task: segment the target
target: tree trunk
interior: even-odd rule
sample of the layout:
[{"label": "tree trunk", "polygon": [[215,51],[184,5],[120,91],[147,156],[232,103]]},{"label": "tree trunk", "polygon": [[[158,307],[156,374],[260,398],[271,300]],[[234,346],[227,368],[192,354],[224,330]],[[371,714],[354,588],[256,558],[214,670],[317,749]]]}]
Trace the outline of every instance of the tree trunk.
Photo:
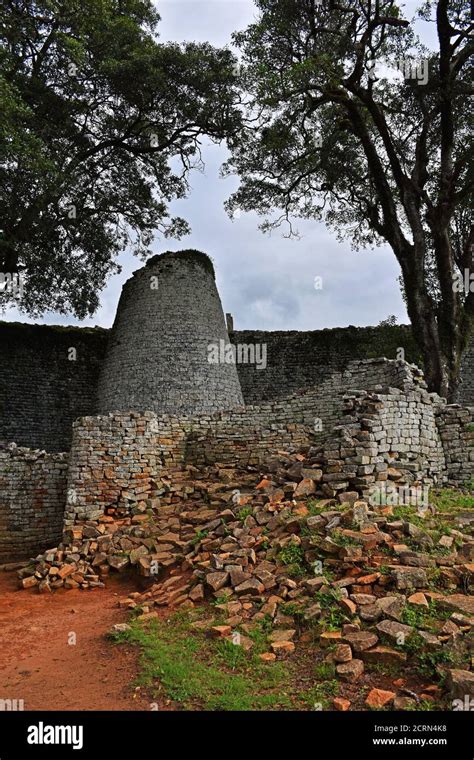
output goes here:
[{"label": "tree trunk", "polygon": [[426,288],[423,266],[423,256],[417,256],[416,248],[412,246],[397,257],[401,264],[408,312],[414,336],[422,354],[424,374],[429,390],[447,398],[449,392],[448,381],[436,315],[435,305]]},{"label": "tree trunk", "polygon": [[448,226],[444,224],[437,225],[433,223],[432,228],[434,246],[441,297],[441,302],[438,317],[439,331],[442,351],[446,361],[446,369],[448,380],[448,390],[447,397],[449,401],[454,401],[459,380],[460,365],[462,353],[465,346],[461,326],[461,318],[462,310],[460,293],[454,288],[454,260]]}]

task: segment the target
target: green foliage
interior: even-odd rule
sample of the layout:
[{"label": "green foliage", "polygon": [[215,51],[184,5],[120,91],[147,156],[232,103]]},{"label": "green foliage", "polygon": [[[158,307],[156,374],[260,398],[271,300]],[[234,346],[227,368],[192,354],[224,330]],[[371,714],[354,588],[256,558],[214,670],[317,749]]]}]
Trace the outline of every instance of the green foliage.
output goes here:
[{"label": "green foliage", "polygon": [[435,601],[431,601],[428,608],[418,605],[407,603],[402,612],[402,622],[417,629],[427,630],[435,632],[439,627],[440,622],[446,620],[451,616],[451,612],[439,608]]},{"label": "green foliage", "polygon": [[426,574],[431,587],[438,588],[441,584],[441,569],[437,567],[428,567],[426,570]]},{"label": "green foliage", "polygon": [[431,497],[432,502],[438,512],[450,514],[471,509],[474,509],[474,483],[472,484],[471,493],[467,494],[452,488],[437,489],[432,492]]},{"label": "green foliage", "polygon": [[266,615],[263,619],[257,621],[253,629],[248,632],[248,636],[252,641],[254,646],[252,651],[254,655],[260,654],[268,650],[268,635],[271,631],[273,626],[270,616]]},{"label": "green foliage", "polygon": [[[251,126],[231,139],[231,155],[224,172],[241,176],[241,184],[226,205],[230,215],[238,209],[260,213],[264,220],[261,227],[268,231],[285,224],[288,235],[297,235],[297,219],[324,220],[340,238],[350,238],[355,249],[389,243],[402,269],[402,289],[430,386],[443,390],[440,367],[454,350],[450,380],[455,380],[458,361],[464,345],[457,335],[468,338],[473,329],[469,296],[443,288],[441,258],[447,271],[462,271],[463,252],[469,248],[470,146],[468,97],[472,73],[469,52],[469,11],[467,3],[425,3],[420,27],[438,23],[438,38],[451,34],[449,46],[443,50],[424,47],[397,0],[318,4],[296,0],[256,0],[259,13],[253,23],[233,37],[245,63],[241,79]],[[412,74],[401,78],[394,75],[402,60],[408,68],[424,61],[423,81]],[[443,103],[450,116],[450,128],[442,118],[433,117],[433,103]],[[440,153],[456,155],[457,174],[451,161],[439,162]],[[437,213],[449,195],[450,211],[443,216]],[[447,242],[442,251],[435,243],[442,234]],[[388,321],[380,327],[390,331],[397,327]],[[440,353],[433,350],[439,337]],[[443,190],[442,173],[449,186]]]},{"label": "green foliage", "polygon": [[466,668],[469,659],[467,654],[457,653],[445,646],[440,647],[434,650],[429,649],[419,632],[415,631],[412,635],[407,638],[403,645],[397,645],[398,648],[407,653],[410,657],[411,661],[415,666],[424,676],[431,677],[435,676],[439,678],[438,666],[444,666]]},{"label": "green foliage", "polygon": [[340,684],[334,678],[314,685],[300,695],[304,703],[311,709],[325,709],[330,705],[330,701],[338,692]]},{"label": "green foliage", "polygon": [[328,592],[319,591],[315,593],[315,599],[320,605],[323,610],[327,609],[331,609],[341,598],[341,594],[339,589],[332,589]]},{"label": "green foliage", "polygon": [[335,664],[331,662],[323,662],[314,666],[314,674],[317,678],[321,680],[328,681],[335,678],[336,673]]},{"label": "green foliage", "polygon": [[281,606],[283,614],[294,617],[301,617],[305,611],[305,607],[296,601],[292,601],[288,602],[284,602]]},{"label": "green foliage", "polygon": [[333,631],[339,630],[343,624],[347,622],[348,618],[338,603],[341,598],[341,594],[339,589],[334,589],[328,592],[324,592],[320,591],[315,593],[315,599],[321,606],[322,613],[320,621],[324,628],[324,630]]},{"label": "green foliage", "polygon": [[227,596],[223,594],[217,597],[213,600],[211,602],[214,606],[226,604],[229,601]]},{"label": "green foliage", "polygon": [[[191,633],[187,614],[171,618],[168,622],[154,621],[146,628],[134,621],[130,630],[114,635],[115,642],[137,645],[141,651],[139,684],[152,689],[155,695],[162,693],[187,709],[197,708],[215,711],[269,710],[289,707],[289,701],[279,688],[286,675],[285,668],[277,662],[266,666],[254,654],[246,652],[242,648],[227,641],[209,641],[197,633]],[[257,682],[259,686],[258,693],[254,686]]]},{"label": "green foliage", "polygon": [[339,607],[335,607],[326,611],[324,615],[324,628],[328,631],[336,631],[341,629],[342,625],[348,621],[349,617]]},{"label": "green foliage", "polygon": [[309,499],[306,504],[308,511],[310,516],[316,516],[320,515],[323,511],[327,510],[327,505],[321,504],[319,500],[313,499]]},{"label": "green foliage", "polygon": [[360,546],[360,541],[351,536],[346,535],[338,530],[334,530],[331,536],[332,541],[337,545],[342,547],[349,546]]},{"label": "green foliage", "polygon": [[439,651],[431,652],[426,651],[418,653],[417,658],[419,671],[428,676],[432,676],[437,675],[437,667],[440,665],[447,665],[453,667],[456,663],[456,657],[451,651],[441,648]]},{"label": "green foliage", "polygon": [[216,652],[218,656],[218,660],[221,660],[223,664],[233,671],[240,669],[248,662],[248,656],[245,650],[240,646],[235,645],[230,641],[225,639],[217,642],[216,647]]},{"label": "green foliage", "polygon": [[385,677],[392,677],[393,679],[403,671],[403,669],[399,663],[365,663],[365,671],[370,672],[376,673]]},{"label": "green foliage", "polygon": [[302,577],[306,572],[303,548],[299,545],[294,543],[289,543],[278,553],[278,559],[287,566],[287,572],[290,577]]},{"label": "green foliage", "polygon": [[246,506],[239,510],[238,515],[237,515],[239,520],[243,521],[245,520],[247,516],[249,516],[253,515],[253,510],[251,506]]},{"label": "green foliage", "polygon": [[[182,218],[170,216],[168,203],[187,194],[189,170],[199,164],[199,144],[203,134],[218,142],[237,126],[240,120],[235,104],[234,56],[227,50],[216,50],[206,43],[159,43],[156,34],[159,17],[151,0],[74,0],[63,3],[39,0],[33,3],[7,3],[2,6],[0,32],[0,203],[2,210],[2,235],[0,239],[0,272],[24,271],[26,281],[21,309],[34,316],[47,309],[73,313],[81,318],[94,313],[99,303],[98,296],[109,276],[119,271],[115,258],[127,247],[143,258],[147,257],[154,234],[179,238],[190,230]],[[7,306],[16,296],[3,291],[0,302]]]},{"label": "green foliage", "polygon": [[195,546],[200,543],[203,539],[207,537],[209,531],[205,530],[198,530],[193,538],[190,542],[193,546]]},{"label": "green foliage", "polygon": [[404,708],[409,711],[417,711],[415,712],[424,711],[432,711],[437,709],[436,704],[429,700],[424,699],[411,706]]}]

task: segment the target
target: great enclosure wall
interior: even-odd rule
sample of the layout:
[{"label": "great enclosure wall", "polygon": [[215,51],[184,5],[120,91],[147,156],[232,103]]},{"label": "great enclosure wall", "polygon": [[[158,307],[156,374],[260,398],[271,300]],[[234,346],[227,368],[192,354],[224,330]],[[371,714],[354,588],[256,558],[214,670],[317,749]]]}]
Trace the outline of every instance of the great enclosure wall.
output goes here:
[{"label": "great enclosure wall", "polygon": [[[155,256],[125,284],[112,330],[0,323],[0,563],[23,559],[60,542],[63,532],[110,513],[125,516],[156,509],[181,487],[190,466],[215,463],[261,464],[279,449],[318,444],[337,451],[341,467],[335,472],[323,472],[317,493],[326,498],[354,489],[366,498],[369,489],[386,481],[386,471],[394,461],[414,483],[467,483],[473,478],[474,342],[465,356],[458,405],[448,405],[425,387],[412,334],[407,326],[353,327],[307,332],[235,332],[224,317],[210,259],[197,251]],[[253,362],[210,361],[209,345],[265,346],[265,367]],[[366,430],[367,448],[344,449],[343,441],[352,437],[355,430]]]}]

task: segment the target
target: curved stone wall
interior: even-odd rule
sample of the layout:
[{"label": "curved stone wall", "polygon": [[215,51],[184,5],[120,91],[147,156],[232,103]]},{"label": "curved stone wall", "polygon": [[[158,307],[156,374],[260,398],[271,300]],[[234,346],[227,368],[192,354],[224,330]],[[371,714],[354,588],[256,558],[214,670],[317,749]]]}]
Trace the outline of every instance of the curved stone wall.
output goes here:
[{"label": "curved stone wall", "polygon": [[32,557],[59,542],[63,531],[68,463],[68,453],[59,453],[49,454],[44,451],[18,447],[13,443],[8,445],[0,445],[0,564]]},{"label": "curved stone wall", "polygon": [[[205,254],[195,251],[183,251],[175,253],[169,252],[152,258],[124,286],[109,341],[106,357],[99,381],[98,398],[98,413],[127,410],[193,414],[230,409],[244,404],[235,363],[223,361],[222,351],[216,357],[210,350],[210,345],[220,348],[230,345],[223,312],[215,282],[212,262]],[[209,359],[218,359],[213,364]]]}]

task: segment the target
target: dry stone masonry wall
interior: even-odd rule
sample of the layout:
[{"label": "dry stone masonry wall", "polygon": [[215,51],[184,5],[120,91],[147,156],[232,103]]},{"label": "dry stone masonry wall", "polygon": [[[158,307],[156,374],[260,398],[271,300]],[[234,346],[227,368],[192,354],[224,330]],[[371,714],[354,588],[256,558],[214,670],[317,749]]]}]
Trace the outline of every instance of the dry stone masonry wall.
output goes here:
[{"label": "dry stone masonry wall", "polygon": [[[125,284],[112,331],[3,324],[0,334],[0,422],[0,557],[0,561],[17,559],[58,541],[64,527],[69,542],[79,535],[95,549],[107,523],[126,518],[134,530],[153,516],[193,494],[196,467],[259,467],[283,449],[293,453],[306,446],[319,447],[323,495],[340,497],[349,489],[365,497],[395,469],[410,484],[450,482],[462,486],[473,479],[473,409],[447,404],[435,394],[428,394],[420,368],[401,359],[375,358],[383,352],[395,357],[401,347],[414,362],[418,359],[410,330],[406,327],[352,328],[303,333],[232,332],[234,348],[266,349],[265,364],[228,361],[231,345],[209,257],[194,250],[155,256]],[[472,353],[467,352],[464,366],[468,370],[459,394],[470,400]],[[47,450],[18,449],[18,443]]]},{"label": "dry stone masonry wall", "polygon": [[473,338],[467,348],[461,362],[460,381],[457,402],[466,406],[474,406],[474,338]]},{"label": "dry stone masonry wall", "polygon": [[195,414],[240,406],[244,404],[235,363],[210,362],[209,346],[228,346],[229,339],[211,261],[205,254],[191,251],[177,254],[170,253],[154,257],[127,282],[123,289],[110,339],[106,358],[99,382],[99,413],[119,410],[154,411],[161,413],[190,413]]},{"label": "dry stone masonry wall", "polygon": [[202,417],[195,421],[190,435],[187,449],[189,461],[200,464],[216,462],[237,461],[241,464],[256,464],[271,452],[286,446],[297,446],[309,440],[323,440],[328,437],[343,412],[343,389],[351,387],[380,388],[392,385],[402,388],[422,380],[420,370],[405,363],[383,359],[351,362],[345,371],[332,373],[326,380],[316,387],[281,400],[251,406],[207,419]]},{"label": "dry stone masonry wall", "polygon": [[[118,413],[81,419],[75,423],[68,483],[68,497],[65,522],[68,528],[81,521],[98,519],[102,515],[133,516],[139,523],[143,515],[192,492],[192,467],[217,463],[221,465],[257,466],[282,450],[295,450],[318,440],[313,423],[321,408],[318,389],[280,401],[212,415],[198,415],[194,417],[131,413]],[[402,387],[375,385],[377,392],[356,389],[346,396],[340,391],[337,424],[326,435],[321,450],[325,472],[323,479],[326,496],[333,497],[340,491],[355,489],[365,497],[375,483],[385,481],[388,467],[396,466],[408,482],[441,484],[451,472],[459,484],[468,480],[472,472],[473,453],[461,446],[472,446],[473,436],[468,431],[472,416],[468,409],[447,406],[437,395],[428,393],[418,370],[402,362],[369,360],[351,368],[350,379],[397,379]],[[348,377],[338,378],[339,388],[347,387]],[[449,438],[447,460],[443,446]],[[441,435],[437,427],[441,420]]]},{"label": "dry stone masonry wall", "polygon": [[14,443],[7,446],[0,446],[0,563],[27,558],[34,555],[48,546],[57,544],[62,537],[68,463],[68,455],[63,453],[49,454],[43,451],[17,447]]},{"label": "dry stone masonry wall", "polygon": [[[325,381],[329,373],[344,371],[351,361],[383,357],[391,359],[402,358],[411,363],[420,363],[420,356],[409,326],[388,326],[374,327],[356,327],[336,328],[313,331],[234,331],[231,335],[232,342],[242,345],[265,345],[267,353],[267,367],[264,371],[251,364],[242,364],[237,368],[246,404],[252,404],[267,400],[282,398],[303,388],[313,387]],[[398,355],[401,348],[405,355]]]},{"label": "dry stone masonry wall", "polygon": [[[100,369],[103,363],[109,331],[99,328],[63,328],[0,322],[0,440],[30,447],[40,447],[50,451],[62,451],[70,449],[72,422],[79,417],[98,413],[97,390]],[[254,341],[267,345],[267,368],[259,371],[254,364],[236,364],[245,404],[252,405],[283,398],[300,390],[325,383],[329,375],[345,370],[355,355],[368,356],[378,350],[379,355],[396,356],[396,346],[405,347],[406,359],[417,360],[409,328],[395,326],[379,328],[351,328],[315,331],[309,333],[233,332],[230,339],[234,344],[247,345]],[[474,406],[474,340],[464,359],[458,403]],[[76,348],[76,360],[69,360],[69,348]]]},{"label": "dry stone masonry wall", "polygon": [[[48,451],[64,451],[70,448],[73,421],[79,417],[98,414],[97,391],[100,369],[103,365],[110,330],[71,327],[65,328],[0,322],[0,440],[34,448],[41,447]],[[231,342],[242,346],[255,344],[267,346],[266,369],[257,369],[255,364],[238,363],[236,367],[245,405],[258,405],[266,401],[280,400],[303,389],[319,387],[335,374],[345,371],[352,360],[383,356],[395,359],[398,348],[404,348],[407,361],[419,363],[419,358],[408,326],[382,326],[371,328],[339,328],[308,332],[269,332],[235,331],[230,336]],[[474,339],[464,357],[458,403],[474,407]],[[68,359],[71,346],[76,349],[76,361]],[[374,387],[369,383],[363,387]]]},{"label": "dry stone masonry wall", "polygon": [[419,475],[440,481],[445,468],[444,454],[436,423],[436,412],[442,400],[435,394],[430,394],[424,389],[403,392],[395,388],[380,396],[381,407],[378,411],[377,431],[379,438],[379,453],[388,454],[395,461],[399,470],[411,472],[415,477]]},{"label": "dry stone masonry wall", "polygon": [[15,442],[19,445],[34,448],[43,448],[51,452],[61,452],[70,448],[73,421],[78,417],[96,412],[96,393],[99,373],[104,357],[108,331],[103,329],[53,327],[12,323],[0,323],[0,441]]},{"label": "dry stone masonry wall", "polygon": [[447,480],[461,486],[473,478],[474,454],[473,412],[466,408],[446,405],[436,394],[428,394],[419,368],[398,360],[375,359],[351,363],[344,372],[334,373],[319,387],[276,401],[225,411],[195,415],[158,415],[154,412],[120,412],[78,419],[73,426],[73,440],[66,487],[67,455],[35,452],[10,446],[2,448],[1,469],[2,560],[7,561],[57,541],[64,518],[65,530],[74,530],[74,526],[92,521],[131,517],[135,524],[193,492],[192,468],[207,465],[259,466],[282,450],[295,451],[306,445],[320,443],[324,495],[330,498],[350,489],[367,498],[373,486],[385,482],[387,469],[395,465],[408,482],[433,484]]},{"label": "dry stone masonry wall", "polygon": [[79,419],[74,424],[65,524],[70,526],[77,520],[95,519],[102,514],[129,514],[138,503],[145,512],[148,500],[158,499],[173,490],[182,493],[186,465],[197,465],[215,462],[237,462],[242,465],[253,465],[263,462],[268,455],[286,446],[298,447],[322,435],[315,429],[315,420],[323,420],[323,435],[327,436],[344,409],[341,389],[354,382],[375,387],[392,382],[404,387],[420,371],[404,363],[385,360],[369,360],[354,364],[344,373],[336,373],[320,387],[282,400],[218,413],[187,416],[126,412]]},{"label": "dry stone masonry wall", "polygon": [[385,484],[391,468],[396,467],[404,482],[421,486],[425,484],[441,484],[444,479],[444,453],[436,425],[436,410],[438,406],[438,399],[424,390],[414,388],[409,392],[402,392],[394,388],[388,388],[385,393],[365,393],[361,391],[345,397],[345,416],[331,438],[322,447],[320,460],[324,473],[322,478],[325,495],[331,498],[342,492],[353,491],[371,502],[384,503],[392,494],[386,494]]},{"label": "dry stone masonry wall", "polygon": [[142,415],[138,413],[126,413],[104,416],[83,418],[75,422],[73,428],[73,442],[68,480],[65,526],[70,527],[77,521],[93,520],[111,510],[117,515],[128,514],[154,496],[157,488],[158,464],[160,456],[156,414],[150,412]]},{"label": "dry stone masonry wall", "polygon": [[462,485],[469,482],[471,487],[474,492],[474,409],[454,405],[449,405],[438,410],[437,424],[445,455],[447,481],[455,485]]}]

